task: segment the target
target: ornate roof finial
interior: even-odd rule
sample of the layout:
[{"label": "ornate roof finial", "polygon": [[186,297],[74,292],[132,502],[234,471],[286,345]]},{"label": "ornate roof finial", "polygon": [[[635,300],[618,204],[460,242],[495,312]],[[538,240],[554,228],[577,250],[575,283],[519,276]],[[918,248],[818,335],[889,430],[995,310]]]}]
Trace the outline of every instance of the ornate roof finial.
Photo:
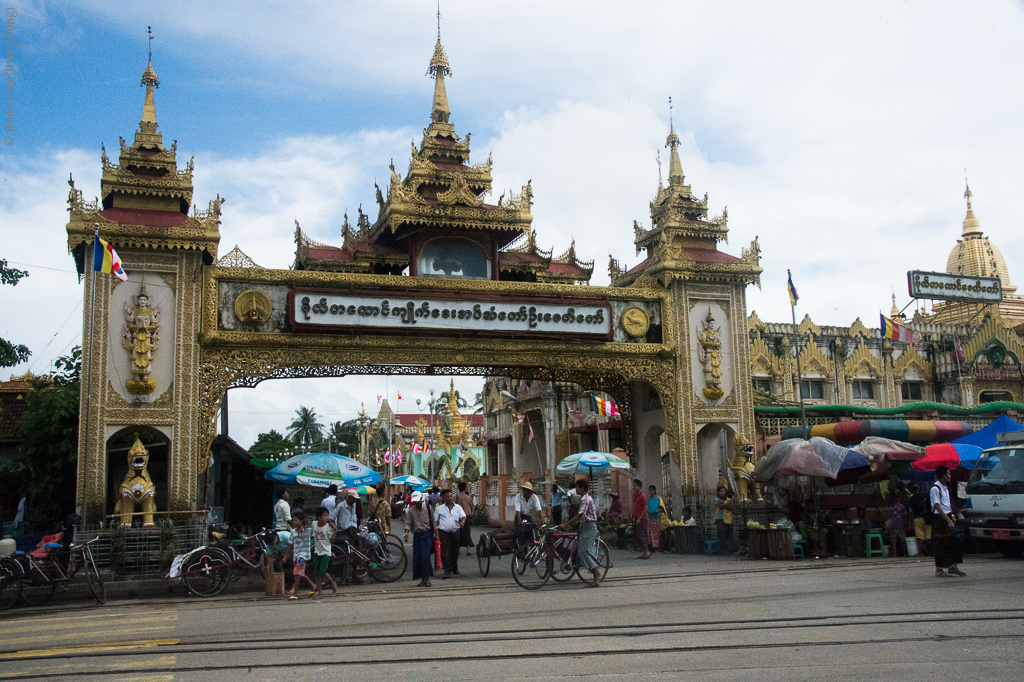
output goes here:
[{"label": "ornate roof finial", "polygon": [[145,284],[145,279],[144,274],[142,277],[140,289],[138,297],[148,297]]},{"label": "ornate roof finial", "polygon": [[450,113],[444,81],[444,77],[452,75],[448,60],[441,42],[440,28],[438,28],[438,36],[433,55],[426,75],[435,79],[435,83],[431,116],[432,123],[448,123]]},{"label": "ornate roof finial", "polygon": [[677,184],[682,185],[684,181],[684,175],[679,158],[677,149],[679,145],[679,139],[674,130],[674,125],[672,119],[672,101],[670,96],[669,100],[670,108],[670,132],[666,140],[666,147],[670,149],[669,185],[672,186]]},{"label": "ornate roof finial", "polygon": [[966,168],[965,171],[965,183],[966,187],[964,195],[967,205],[967,210],[965,218],[962,224],[962,236],[966,238],[971,237],[979,237],[983,234],[980,226],[980,222],[973,212],[972,205],[972,200],[973,194],[970,189],[966,179]]},{"label": "ornate roof finial", "polygon": [[159,88],[159,77],[153,69],[151,61],[152,57],[151,42],[153,38],[152,35],[151,27],[147,27],[147,31],[149,35],[150,46],[149,51],[149,60],[142,76],[141,81],[141,85],[146,87],[146,92],[143,113],[140,123],[140,131],[148,134],[152,134],[156,133],[157,123],[155,111],[154,88]]}]

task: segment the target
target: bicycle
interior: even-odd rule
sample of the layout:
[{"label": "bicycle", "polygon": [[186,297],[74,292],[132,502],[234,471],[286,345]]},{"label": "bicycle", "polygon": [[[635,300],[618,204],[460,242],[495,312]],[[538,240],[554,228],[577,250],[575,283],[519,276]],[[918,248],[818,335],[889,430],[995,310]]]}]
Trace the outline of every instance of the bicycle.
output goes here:
[{"label": "bicycle", "polygon": [[[180,576],[188,590],[194,595],[204,597],[212,597],[224,590],[230,582],[238,581],[244,571],[257,570],[265,577],[267,548],[266,541],[267,531],[263,531],[226,544],[221,543],[199,547],[185,554],[182,559]],[[242,553],[236,549],[236,544],[240,544],[244,547]]]},{"label": "bicycle", "polygon": [[[513,554],[512,571],[515,582],[525,589],[534,590],[544,586],[550,578],[555,577],[556,581],[563,582],[570,580],[573,575],[578,575],[582,581],[588,582],[589,578],[581,571],[578,555],[578,533],[559,533],[553,528],[542,525],[543,540],[525,544]],[[598,538],[596,544],[598,566],[603,569],[602,576],[606,574],[611,565],[608,549],[604,542]],[[554,566],[557,558],[558,566]]]},{"label": "bicycle", "polygon": [[[98,603],[103,605],[106,601],[105,586],[96,565],[90,545],[98,540],[98,536],[92,540],[78,545],[72,544],[66,547],[60,543],[45,543],[46,555],[40,558],[30,553],[18,552],[3,563],[2,597],[0,603],[7,604],[2,608],[7,608],[18,600],[13,598],[9,596],[16,592],[20,598],[30,605],[42,605],[49,601],[59,585],[68,583],[80,570],[84,569],[89,588]],[[22,570],[20,576],[15,576],[11,560]]]},{"label": "bicycle", "polygon": [[12,557],[1,557],[0,562],[0,610],[5,610],[17,603],[20,598],[22,590],[22,580],[24,573],[20,563]]},{"label": "bicycle", "polygon": [[345,541],[332,543],[332,552],[329,566],[332,570],[332,577],[343,582],[349,573],[358,578],[363,570],[377,581],[383,583],[394,582],[403,576],[407,568],[408,560],[403,545],[389,539],[389,535],[384,533],[378,520],[371,520],[364,526],[360,527],[356,540],[352,542]]}]

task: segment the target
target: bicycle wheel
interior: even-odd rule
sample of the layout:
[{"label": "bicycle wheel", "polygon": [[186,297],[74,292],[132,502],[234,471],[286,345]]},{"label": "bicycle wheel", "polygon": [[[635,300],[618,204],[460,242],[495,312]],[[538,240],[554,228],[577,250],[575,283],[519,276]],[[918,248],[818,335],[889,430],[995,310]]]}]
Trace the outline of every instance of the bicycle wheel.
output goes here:
[{"label": "bicycle wheel", "polygon": [[42,605],[46,603],[51,599],[57,588],[57,583],[50,580],[46,574],[38,568],[33,567],[23,574],[21,597],[28,605]]},{"label": "bicycle wheel", "polygon": [[21,596],[22,590],[22,586],[23,570],[20,564],[14,559],[10,557],[4,557],[0,559],[0,610],[6,610],[15,604]]},{"label": "bicycle wheel", "polygon": [[536,590],[546,584],[553,571],[553,560],[541,543],[525,544],[517,550],[513,556],[512,565],[512,573],[515,580],[523,589]]},{"label": "bicycle wheel", "polygon": [[219,593],[227,586],[229,579],[229,567],[230,561],[228,555],[220,549],[214,548],[204,548],[197,551],[186,559],[182,567],[182,576],[184,584],[193,595],[204,597],[211,597]]},{"label": "bicycle wheel", "polygon": [[91,551],[87,548],[84,553],[84,568],[88,585],[94,597],[99,604],[105,604],[106,600],[106,595],[105,586],[92,555]]},{"label": "bicycle wheel", "polygon": [[489,573],[490,561],[490,554],[488,544],[488,535],[484,534],[479,540],[476,548],[476,552],[480,573],[482,577],[486,577]]},{"label": "bicycle wheel", "polygon": [[384,583],[397,581],[405,572],[407,567],[408,559],[402,546],[392,541],[380,545],[371,552],[371,560],[367,565],[367,571],[376,581]]},{"label": "bicycle wheel", "polygon": [[[599,537],[596,543],[595,554],[597,565],[601,572],[602,581],[611,567],[610,554],[607,545]],[[591,573],[582,567],[582,563],[578,562],[578,567],[577,574],[583,582],[588,583],[592,581],[593,577]]]}]

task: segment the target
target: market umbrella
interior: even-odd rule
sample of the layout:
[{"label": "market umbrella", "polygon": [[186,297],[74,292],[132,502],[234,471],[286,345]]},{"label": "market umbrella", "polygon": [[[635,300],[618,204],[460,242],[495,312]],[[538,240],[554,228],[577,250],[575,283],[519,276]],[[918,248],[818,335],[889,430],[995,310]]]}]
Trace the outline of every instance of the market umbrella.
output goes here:
[{"label": "market umbrella", "polygon": [[630,468],[629,462],[613,454],[593,451],[568,455],[556,466],[556,472],[563,474],[590,474],[594,470],[601,470],[609,468],[626,469]]},{"label": "market umbrella", "polygon": [[337,484],[341,488],[375,483],[382,480],[381,475],[368,467],[350,458],[326,452],[295,455],[266,472],[265,478],[285,483],[296,483],[316,487],[327,487],[332,484]]},{"label": "market umbrella", "polygon": [[946,466],[952,469],[959,466],[969,469],[973,467],[982,453],[982,448],[973,445],[949,443],[933,444],[926,448],[926,456],[911,463],[912,468],[917,471],[934,471],[939,466]]},{"label": "market umbrella", "polygon": [[354,489],[358,495],[367,496],[372,495],[376,495],[376,491],[374,487],[363,485]]},{"label": "market umbrella", "polygon": [[420,489],[428,486],[430,482],[413,475],[405,475],[390,479],[388,484],[395,485],[399,485],[403,486],[408,485],[416,489]]},{"label": "market umbrella", "polygon": [[771,479],[777,474],[799,476],[822,476],[828,478],[835,478],[849,453],[849,449],[838,445],[827,439],[813,436],[809,441],[798,438],[784,440],[771,446],[765,456],[759,460],[752,473],[752,478],[762,483]]}]

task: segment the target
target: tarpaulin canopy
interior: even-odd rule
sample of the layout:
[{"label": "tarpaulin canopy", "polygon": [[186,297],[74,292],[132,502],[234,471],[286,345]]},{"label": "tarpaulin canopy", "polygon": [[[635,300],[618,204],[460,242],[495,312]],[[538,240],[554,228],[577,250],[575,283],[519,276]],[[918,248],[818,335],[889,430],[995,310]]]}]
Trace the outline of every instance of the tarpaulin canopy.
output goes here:
[{"label": "tarpaulin canopy", "polygon": [[968,469],[973,467],[982,452],[981,448],[975,445],[946,443],[933,445],[926,448],[927,456],[912,463],[912,468],[917,471],[934,471],[940,466],[946,466],[951,469],[960,466]]},{"label": "tarpaulin canopy", "polygon": [[952,441],[955,444],[964,444],[973,445],[985,449],[997,446],[998,443],[996,439],[998,434],[1017,431],[1024,430],[1023,426],[1008,416],[1002,415],[991,424],[970,435],[966,435],[956,440]]},{"label": "tarpaulin canopy", "polygon": [[820,476],[835,478],[849,452],[848,448],[842,447],[824,438],[814,437],[808,441],[798,438],[783,440],[770,447],[765,456],[759,460],[752,473],[752,479],[763,482],[768,481],[775,475]]},{"label": "tarpaulin canopy", "polygon": [[912,444],[886,438],[874,436],[868,436],[861,443],[851,448],[873,462],[877,462],[884,458],[891,461],[904,460],[917,460],[926,455],[926,449]]}]

